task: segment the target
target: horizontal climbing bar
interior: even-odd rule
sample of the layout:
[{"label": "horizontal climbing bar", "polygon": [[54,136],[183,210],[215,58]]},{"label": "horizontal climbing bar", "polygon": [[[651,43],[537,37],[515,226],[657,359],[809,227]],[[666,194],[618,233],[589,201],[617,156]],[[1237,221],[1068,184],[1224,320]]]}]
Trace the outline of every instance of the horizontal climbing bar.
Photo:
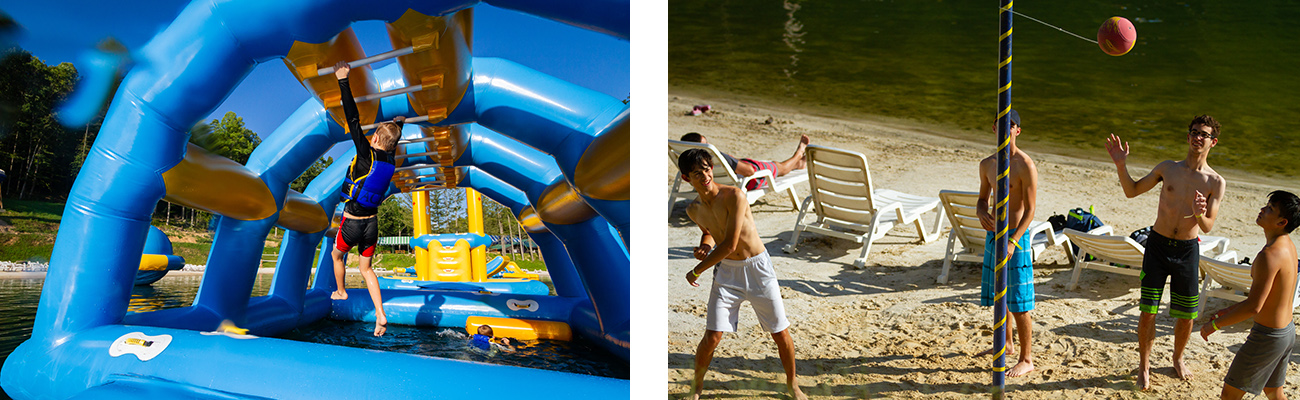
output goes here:
[{"label": "horizontal climbing bar", "polygon": [[[414,189],[410,191],[412,192],[431,191],[444,189],[446,188],[438,187],[431,187],[430,188],[426,188]],[[441,184],[446,182],[444,181],[435,181],[431,182],[426,182],[429,184]]]},{"label": "horizontal climbing bar", "polygon": [[436,137],[425,137],[421,138],[405,140],[401,140],[397,143],[401,144],[420,143],[435,141],[439,139]]},{"label": "horizontal climbing bar", "polygon": [[[411,54],[414,52],[414,47],[407,47],[394,50],[358,60],[352,61],[348,63],[351,68],[355,68],[376,62],[401,56]],[[331,74],[335,71],[335,67],[331,66],[329,67],[321,68],[317,70],[317,76]]]},{"label": "horizontal climbing bar", "polygon": [[[420,117],[408,118],[404,121],[405,124],[414,123],[425,122],[429,120],[428,116],[418,116]],[[362,127],[362,131],[368,131],[375,128],[380,124],[375,123],[373,124],[369,124]],[[382,122],[388,122],[387,120]]]},{"label": "horizontal climbing bar", "polygon": [[422,85],[416,85],[372,94],[354,98],[356,103],[360,103],[406,93],[419,91],[423,89]]},{"label": "horizontal climbing bar", "polygon": [[415,165],[406,166],[400,167],[395,169],[395,172],[405,171],[410,170],[428,168],[439,168],[442,166],[439,164],[417,164]]},{"label": "horizontal climbing bar", "polygon": [[425,178],[430,177],[437,177],[441,178],[445,175],[441,173],[432,173],[434,174],[429,174],[413,176],[409,177],[399,177],[394,179],[401,181],[405,181]]},{"label": "horizontal climbing bar", "polygon": [[429,152],[415,153],[411,154],[407,154],[395,156],[395,159],[403,159],[419,157],[425,156],[436,155],[440,153],[436,151],[431,151]]}]

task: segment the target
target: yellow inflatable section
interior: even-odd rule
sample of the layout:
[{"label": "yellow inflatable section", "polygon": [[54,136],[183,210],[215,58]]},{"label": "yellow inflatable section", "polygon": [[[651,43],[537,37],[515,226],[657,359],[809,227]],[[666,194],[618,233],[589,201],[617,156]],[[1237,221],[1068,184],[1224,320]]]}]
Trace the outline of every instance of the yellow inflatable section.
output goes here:
[{"label": "yellow inflatable section", "polygon": [[450,247],[438,245],[434,242],[430,244],[430,255],[433,260],[434,277],[440,281],[465,282],[471,279],[471,249],[467,240],[457,240],[454,245]]},{"label": "yellow inflatable section", "polygon": [[534,340],[543,339],[567,341],[572,340],[572,331],[568,324],[563,322],[509,318],[474,316],[467,317],[466,332],[476,332],[479,325],[487,325],[491,327],[496,337],[507,337],[522,340]]}]

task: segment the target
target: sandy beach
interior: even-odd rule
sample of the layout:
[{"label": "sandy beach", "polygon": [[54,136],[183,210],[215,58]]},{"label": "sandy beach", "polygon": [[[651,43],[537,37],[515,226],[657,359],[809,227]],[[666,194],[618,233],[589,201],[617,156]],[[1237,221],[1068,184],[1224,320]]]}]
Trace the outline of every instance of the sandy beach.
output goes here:
[{"label": "sandy beach", "polygon": [[[980,265],[956,262],[948,284],[936,284],[948,236],[923,244],[914,229],[897,227],[873,246],[864,269],[851,266],[861,247],[848,241],[811,234],[802,237],[797,254],[780,251],[789,242],[797,214],[787,196],[769,195],[752,206],[756,224],[776,267],[796,347],[801,387],[812,398],[977,398],[989,390],[992,358],[971,356],[992,346],[992,309],[979,306]],[[1241,322],[1211,336],[1207,344],[1195,330],[1184,357],[1196,376],[1187,382],[1176,377],[1172,368],[1173,320],[1168,314],[1168,289],[1156,320],[1158,334],[1152,355],[1152,391],[1139,392],[1134,379],[1139,360],[1136,339],[1138,278],[1091,270],[1083,272],[1078,290],[1067,290],[1071,268],[1060,247],[1048,249],[1035,264],[1036,309],[1032,312],[1035,371],[1028,376],[1007,379],[1008,397],[1021,399],[1218,398],[1224,374],[1254,321]],[[865,153],[876,187],[933,197],[942,189],[977,191],[977,161],[993,152],[994,133],[978,132],[968,142],[934,134],[934,128],[888,121],[838,119],[809,115],[775,107],[669,92],[667,139],[676,139],[686,132],[700,132],[722,150],[740,157],[783,160],[791,155],[800,134],[809,134],[813,143]],[[1036,221],[1079,207],[1095,206],[1097,215],[1123,235],[1153,223],[1159,194],[1153,191],[1132,199],[1124,198],[1113,166],[1102,149],[1092,161],[1027,150],[1039,169]],[[667,234],[668,342],[669,398],[689,395],[695,348],[703,332],[711,274],[706,273],[699,288],[689,286],[682,277],[697,262],[690,255],[699,238],[699,229],[686,218],[683,201],[669,215]],[[751,308],[742,308],[739,333],[727,334],[716,352],[705,386],[705,398],[780,398],[784,392],[784,376],[772,338],[760,328]],[[1212,235],[1231,238],[1231,249],[1252,259],[1263,243],[1263,234],[1253,221],[1270,190],[1293,188],[1259,185],[1225,173],[1229,184]],[[1197,330],[1211,312],[1232,304],[1214,297],[1203,301]],[[1187,145],[1170,139],[1168,154],[1147,156],[1182,160]],[[1295,396],[1300,373],[1294,362],[1288,373],[1287,393]],[[714,111],[700,116],[683,115],[695,104],[711,104]],[[1146,174],[1153,165],[1132,163],[1128,169],[1136,178]],[[1024,115],[1024,138],[1036,134],[1032,115]],[[676,168],[668,165],[665,186],[671,187]],[[800,200],[809,193],[807,184],[798,185]]]}]

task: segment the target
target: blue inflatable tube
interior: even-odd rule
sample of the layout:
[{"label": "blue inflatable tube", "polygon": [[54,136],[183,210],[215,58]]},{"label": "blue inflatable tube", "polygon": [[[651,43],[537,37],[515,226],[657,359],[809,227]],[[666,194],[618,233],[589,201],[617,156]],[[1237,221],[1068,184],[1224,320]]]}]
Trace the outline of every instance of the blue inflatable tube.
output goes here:
[{"label": "blue inflatable tube", "polygon": [[457,241],[462,240],[466,240],[471,248],[482,246],[489,246],[491,243],[491,239],[484,235],[465,233],[456,233],[454,234],[445,234],[423,235],[419,237],[413,238],[409,241],[410,246],[420,248],[428,249],[430,243],[437,241],[443,246],[454,246]]},{"label": "blue inflatable tube", "polygon": [[[574,392],[595,398],[629,398],[628,381],[584,375],[301,342],[269,338],[237,338],[176,329],[122,325],[108,325],[68,335],[68,341],[54,346],[20,346],[6,361],[6,380],[15,384],[5,386],[6,393],[18,399],[35,398],[138,398],[142,395],[163,398],[244,399],[365,399],[430,398],[463,399],[484,397],[542,399],[572,399]],[[436,379],[436,385],[430,385],[430,377],[507,376],[523,382],[545,382],[545,391],[531,384],[486,384],[480,379]],[[146,340],[153,349],[165,346],[145,362],[137,356]],[[125,344],[124,336],[137,332],[145,338],[134,345]],[[112,357],[114,344],[131,352]],[[311,384],[284,384],[285,379],[309,380]],[[48,359],[79,360],[66,363],[48,363]]]},{"label": "blue inflatable tube", "polygon": [[[583,284],[571,259],[564,246],[554,234],[548,231],[528,232],[529,237],[537,244],[545,262],[557,296],[587,298]],[[476,189],[498,202],[510,208],[515,216],[519,218],[530,205],[527,196],[520,190],[475,167],[462,167],[460,185]]]},{"label": "blue inflatable tube", "polygon": [[[539,210],[544,224],[564,245],[577,270],[590,299],[599,311],[594,330],[602,333],[599,337],[613,340],[596,340],[605,348],[626,358],[630,336],[630,301],[628,292],[630,264],[629,256],[620,239],[608,222],[594,212],[585,214],[575,205],[567,211],[567,216],[590,215],[584,219],[575,216],[568,224],[548,221],[544,210]],[[564,183],[555,163],[536,149],[482,127],[471,126],[465,150],[455,162],[457,166],[474,166],[523,191],[533,204],[540,204],[549,190]],[[499,157],[508,153],[513,157]]]},{"label": "blue inflatable tube", "polygon": [[[463,328],[468,317],[479,316],[531,319],[568,322],[578,299],[555,296],[519,294],[485,294],[457,291],[392,290],[383,292],[383,304],[389,323],[418,326],[456,327]],[[365,289],[348,289],[348,300],[335,300],[330,317],[343,320],[374,322],[374,307]]]},{"label": "blue inflatable tube", "polygon": [[[594,181],[607,183],[594,188],[575,179],[584,160],[610,155],[605,151],[627,151],[629,106],[620,100],[549,76],[507,60],[475,57],[473,61],[472,92],[472,102],[465,102],[449,115],[449,123],[473,122],[511,137],[553,157],[569,182],[587,202],[618,229],[624,244],[630,243],[629,165],[625,156],[622,163],[602,164],[602,168],[611,169],[600,173],[622,176],[624,179],[602,179]],[[610,143],[609,149],[593,149],[592,143]],[[535,93],[548,93],[544,99]],[[598,189],[600,198],[592,195]]]},{"label": "blue inflatable tube", "polygon": [[486,292],[508,294],[548,295],[551,288],[539,280],[512,281],[508,282],[493,281],[479,282],[454,282],[426,281],[393,277],[379,277],[379,288],[385,290],[395,289],[406,290],[427,290],[477,292]]}]

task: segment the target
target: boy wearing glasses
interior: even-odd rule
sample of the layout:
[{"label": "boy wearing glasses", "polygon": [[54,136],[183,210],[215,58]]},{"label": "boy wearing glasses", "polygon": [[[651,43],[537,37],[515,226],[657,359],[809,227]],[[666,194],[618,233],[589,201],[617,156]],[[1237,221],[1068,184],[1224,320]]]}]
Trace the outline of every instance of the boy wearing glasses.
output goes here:
[{"label": "boy wearing glasses", "polygon": [[1187,135],[1188,151],[1183,161],[1167,160],[1159,164],[1144,177],[1136,181],[1127,173],[1126,164],[1129,147],[1112,133],[1107,140],[1106,148],[1117,168],[1120,183],[1127,198],[1133,198],[1154,188],[1157,183],[1162,183],[1156,220],[1145,248],[1141,278],[1140,315],[1138,329],[1140,360],[1137,383],[1144,391],[1150,388],[1150,355],[1155,337],[1155,317],[1167,277],[1171,292],[1170,315],[1176,319],[1174,349],[1172,360],[1176,374],[1184,380],[1191,379],[1192,373],[1183,361],[1183,352],[1191,333],[1193,322],[1197,315],[1199,295],[1197,290],[1199,246],[1198,235],[1213,228],[1227,182],[1206,163],[1209,151],[1217,144],[1221,124],[1207,114],[1192,119]]},{"label": "boy wearing glasses", "polygon": [[702,260],[685,275],[689,285],[698,287],[697,279],[706,271],[715,265],[706,318],[706,332],[697,349],[693,387],[693,399],[700,398],[703,382],[714,351],[720,342],[724,333],[737,331],[740,306],[747,300],[751,303],[762,327],[771,334],[777,345],[779,356],[786,374],[788,389],[792,397],[798,400],[807,399],[797,384],[793,341],[788,329],[790,324],[786,318],[777,278],[768,253],[758,234],[748,204],[745,192],[736,187],[718,184],[712,180],[712,158],[706,150],[694,149],[682,153],[677,162],[684,179],[693,186],[699,197],[688,205],[687,214],[702,230],[701,242],[693,251],[695,258]]}]

